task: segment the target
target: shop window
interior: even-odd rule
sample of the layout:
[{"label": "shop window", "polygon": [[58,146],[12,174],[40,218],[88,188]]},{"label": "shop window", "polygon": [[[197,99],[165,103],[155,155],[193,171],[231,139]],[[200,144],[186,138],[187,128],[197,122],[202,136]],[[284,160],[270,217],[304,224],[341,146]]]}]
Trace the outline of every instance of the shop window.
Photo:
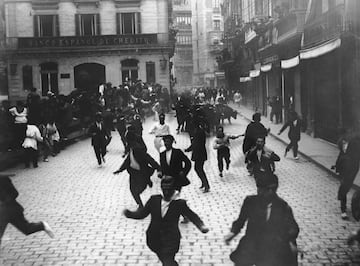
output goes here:
[{"label": "shop window", "polygon": [[122,83],[130,81],[135,82],[138,78],[138,60],[132,59],[127,59],[122,61],[121,62],[122,81]]},{"label": "shop window", "polygon": [[146,62],[146,79],[148,83],[155,83],[156,80],[155,75],[155,63],[153,62]]},{"label": "shop window", "polygon": [[79,36],[92,36],[99,35],[101,34],[100,30],[100,15],[98,14],[76,14],[75,17],[76,31],[76,35]]},{"label": "shop window", "polygon": [[134,12],[132,13],[117,13],[117,34],[140,34],[141,32],[141,17],[139,12]]},{"label": "shop window", "polygon": [[59,36],[59,19],[58,15],[35,15],[34,18],[34,36],[37,37],[52,37]]},{"label": "shop window", "polygon": [[51,92],[55,94],[58,94],[58,67],[57,63],[51,62],[46,63],[40,64],[41,82],[41,86],[42,96],[46,96],[48,92]]},{"label": "shop window", "polygon": [[22,70],[23,88],[25,90],[27,90],[33,88],[33,79],[32,66],[26,65],[27,66],[23,66]]},{"label": "shop window", "polygon": [[213,0],[213,5],[214,3],[213,7],[218,9],[219,7],[220,9],[220,0]]}]

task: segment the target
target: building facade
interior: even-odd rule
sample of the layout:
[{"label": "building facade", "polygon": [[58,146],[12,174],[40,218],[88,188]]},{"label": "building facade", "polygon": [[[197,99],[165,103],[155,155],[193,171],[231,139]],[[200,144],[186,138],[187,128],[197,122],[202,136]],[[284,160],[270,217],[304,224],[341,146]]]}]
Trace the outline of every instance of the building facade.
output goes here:
[{"label": "building facade", "polygon": [[218,66],[217,57],[221,54],[223,47],[223,17],[221,11],[222,0],[191,0],[192,10],[192,29],[193,61],[194,76],[193,81],[194,85],[213,87],[218,87],[225,86],[225,80],[224,71]]},{"label": "building facade", "polygon": [[347,131],[359,132],[360,127],[359,92],[357,85],[359,81],[359,27],[360,2],[353,0],[311,0],[307,1],[285,0],[249,0],[241,1],[241,6],[235,8],[238,1],[225,1],[224,5],[227,9],[225,20],[233,21],[226,26],[225,31],[228,35],[226,46],[231,48],[228,59],[221,62],[234,72],[226,71],[228,80],[240,88],[245,99],[245,104],[268,117],[270,112],[269,99],[275,96],[280,96],[283,109],[282,121],[287,120],[289,111],[293,110],[302,116],[307,125],[307,134],[335,143],[342,132]]},{"label": "building facade", "polygon": [[169,20],[171,7],[166,0],[53,0],[46,1],[37,0],[5,0],[6,46],[9,91],[10,99],[24,98],[27,94],[26,90],[35,86],[43,96],[49,91],[65,95],[71,92],[74,88],[85,89],[92,89],[97,87],[100,83],[109,82],[116,86],[126,81],[134,81],[139,79],[145,82],[154,82],[170,88],[169,59],[173,51],[173,43],[169,34]]},{"label": "building facade", "polygon": [[7,66],[5,54],[6,54],[5,47],[5,19],[5,15],[4,2],[0,0],[0,102],[8,99],[8,94],[7,73]]},{"label": "building facade", "polygon": [[173,25],[177,32],[176,36],[175,51],[173,59],[173,75],[176,80],[174,88],[177,91],[182,91],[185,89],[190,89],[193,84],[193,59],[192,26],[192,21],[191,0],[173,0]]}]

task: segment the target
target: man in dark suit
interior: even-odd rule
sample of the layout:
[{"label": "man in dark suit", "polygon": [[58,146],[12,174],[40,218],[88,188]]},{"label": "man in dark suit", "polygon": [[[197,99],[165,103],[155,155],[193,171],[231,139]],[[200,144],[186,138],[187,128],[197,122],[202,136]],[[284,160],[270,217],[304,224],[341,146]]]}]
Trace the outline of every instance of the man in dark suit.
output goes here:
[{"label": "man in dark suit", "polygon": [[191,145],[185,151],[185,152],[192,151],[192,155],[191,160],[195,162],[194,169],[201,181],[201,185],[200,189],[204,189],[204,193],[210,192],[210,188],[208,180],[206,174],[204,170],[204,164],[207,159],[206,142],[206,135],[205,130],[202,124],[199,120],[198,120],[194,122],[195,127],[193,139],[192,137],[191,141]]},{"label": "man in dark suit", "polygon": [[130,179],[130,189],[131,193],[139,208],[143,208],[143,204],[140,195],[146,188],[147,185],[152,186],[152,182],[150,178],[155,170],[160,170],[160,165],[148,154],[144,148],[143,144],[138,142],[138,136],[134,132],[130,131],[127,134],[126,139],[129,149],[128,155],[118,170],[113,173],[117,174],[125,170],[129,173]]},{"label": "man in dark suit", "polygon": [[91,136],[91,145],[93,146],[98,163],[99,166],[102,166],[103,161],[105,164],[106,147],[108,143],[109,135],[108,137],[106,129],[102,121],[102,117],[101,113],[96,113],[95,118],[95,122],[90,126],[89,131],[88,131]]},{"label": "man in dark suit", "polygon": [[127,210],[124,211],[124,215],[128,218],[137,219],[144,219],[151,213],[151,219],[150,224],[146,232],[146,241],[149,248],[157,255],[163,266],[175,266],[179,264],[175,261],[176,253],[179,251],[181,235],[178,225],[179,218],[181,215],[189,218],[191,222],[195,224],[198,229],[203,233],[207,233],[209,229],[205,227],[203,222],[198,215],[189,208],[185,200],[181,199],[176,199],[176,191],[174,186],[175,182],[174,178],[170,176],[164,176],[161,182],[162,195],[154,195],[149,199],[144,208],[139,209],[135,212]]},{"label": "man in dark suit", "polygon": [[298,150],[298,143],[300,140],[301,132],[301,128],[304,126],[302,121],[299,117],[297,113],[293,110],[290,114],[290,118],[288,122],[284,124],[284,125],[280,130],[278,134],[279,136],[288,126],[289,128],[288,136],[290,140],[290,142],[286,148],[284,156],[285,158],[287,154],[287,152],[289,152],[291,148],[293,149],[293,153],[294,159],[298,160],[300,158],[297,156]]},{"label": "man in dark suit", "polygon": [[[166,150],[160,153],[160,162],[161,172],[159,172],[159,176],[170,176],[174,177],[175,181],[174,188],[180,193],[183,186],[186,186],[190,184],[190,182],[187,176],[191,168],[191,162],[185,154],[179,149],[174,149],[172,145],[174,141],[174,136],[170,135],[163,136],[164,145]],[[184,217],[183,223],[189,223],[187,217]]]},{"label": "man in dark suit", "polygon": [[166,150],[160,153],[160,163],[161,171],[159,174],[162,176],[171,176],[175,178],[175,189],[180,192],[182,187],[191,184],[187,177],[187,175],[191,168],[191,162],[185,154],[179,149],[175,149],[172,145],[174,141],[174,136],[170,135],[163,136],[164,143]]},{"label": "man in dark suit", "polygon": [[1,240],[6,228],[9,223],[11,224],[24,234],[29,235],[40,231],[44,231],[52,238],[54,237],[54,233],[48,224],[44,222],[31,223],[26,220],[24,216],[24,208],[15,200],[19,194],[9,177],[14,176],[11,174],[0,174],[0,243],[1,245]]},{"label": "man in dark suit", "polygon": [[261,172],[268,172],[273,173],[275,170],[275,161],[280,161],[280,157],[274,152],[266,147],[265,144],[265,137],[261,136],[259,136],[256,141],[256,146],[252,148],[251,149],[246,155],[246,161],[248,161],[248,169],[250,173],[250,174],[254,174],[255,179],[256,178],[258,173]]},{"label": "man in dark suit", "polygon": [[297,252],[296,239],[299,233],[299,227],[293,215],[291,207],[275,193],[278,187],[278,177],[270,172],[258,174],[256,181],[257,189],[257,195],[247,196],[244,201],[241,208],[240,214],[237,220],[233,222],[230,233],[224,238],[227,244],[238,234],[247,222],[247,227],[246,232],[240,241],[235,251],[231,252],[230,259],[237,265],[277,266],[297,266]]}]

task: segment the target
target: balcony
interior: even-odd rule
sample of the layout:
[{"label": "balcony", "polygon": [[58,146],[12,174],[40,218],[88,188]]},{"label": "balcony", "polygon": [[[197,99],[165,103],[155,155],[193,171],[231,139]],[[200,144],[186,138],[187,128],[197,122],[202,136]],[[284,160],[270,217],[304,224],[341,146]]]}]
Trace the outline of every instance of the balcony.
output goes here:
[{"label": "balcony", "polygon": [[345,30],[344,15],[344,5],[340,5],[335,8],[325,13],[321,16],[319,16],[314,20],[305,25],[304,34],[304,49],[320,43],[339,37],[341,33]]},{"label": "balcony", "polygon": [[43,51],[46,52],[53,51],[60,52],[64,52],[76,50],[88,50],[92,51],[99,50],[127,50],[135,48],[137,49],[164,48],[164,49],[172,47],[174,43],[169,40],[169,34],[137,34],[135,35],[110,35],[88,36],[72,36],[50,37],[36,37],[14,38],[7,38],[6,46],[7,50],[11,50],[15,52],[29,52],[34,51],[38,53]]}]

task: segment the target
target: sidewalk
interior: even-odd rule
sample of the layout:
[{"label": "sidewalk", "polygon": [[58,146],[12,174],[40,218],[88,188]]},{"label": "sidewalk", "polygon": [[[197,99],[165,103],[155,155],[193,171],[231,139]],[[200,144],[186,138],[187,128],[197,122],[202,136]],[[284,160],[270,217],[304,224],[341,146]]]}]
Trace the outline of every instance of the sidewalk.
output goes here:
[{"label": "sidewalk", "polygon": [[[339,151],[336,145],[328,142],[324,140],[318,138],[314,138],[304,133],[301,133],[301,139],[299,143],[299,154],[331,174],[336,177],[338,177],[335,172],[331,170],[331,166],[335,164]],[[283,125],[284,124],[274,124],[270,122],[269,118],[262,116],[261,118],[261,122],[266,128],[270,128],[270,135],[285,144],[289,144],[288,133],[288,128],[279,136],[278,133]],[[250,121],[252,120],[252,115],[255,113],[251,109],[242,105],[239,107],[234,104],[230,104],[231,107],[238,111],[241,116]],[[354,182],[355,187],[358,188],[360,187],[360,170]],[[291,150],[287,156],[291,158],[293,155]]]}]

